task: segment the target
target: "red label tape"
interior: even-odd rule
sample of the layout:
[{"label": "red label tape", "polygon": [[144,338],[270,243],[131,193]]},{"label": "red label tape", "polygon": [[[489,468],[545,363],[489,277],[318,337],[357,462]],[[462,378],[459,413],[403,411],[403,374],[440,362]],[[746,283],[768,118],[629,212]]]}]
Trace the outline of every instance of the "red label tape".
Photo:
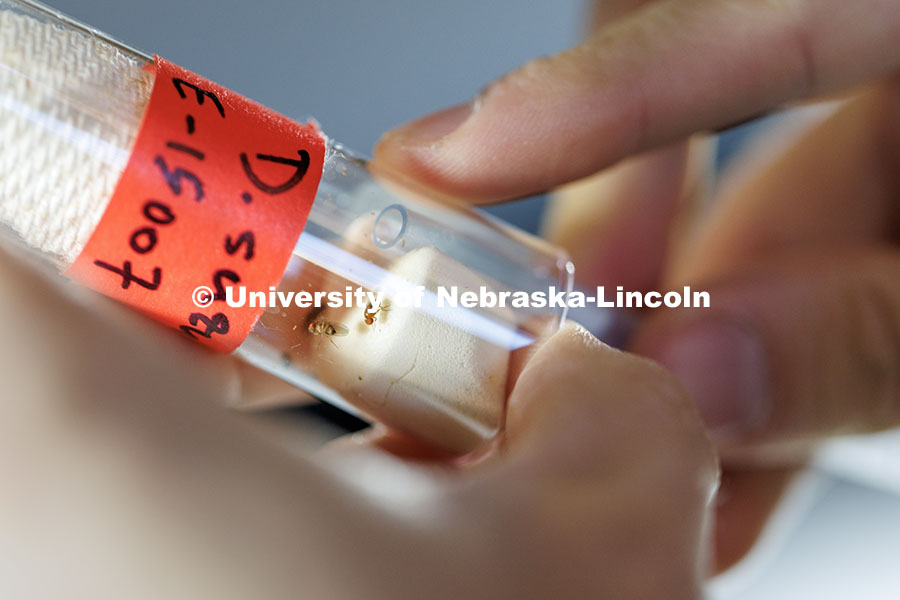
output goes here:
[{"label": "red label tape", "polygon": [[100,222],[85,247],[65,275],[129,305],[207,345],[224,352],[231,352],[245,339],[264,308],[228,307],[225,301],[225,286],[245,286],[248,291],[265,291],[280,281],[312,206],[323,169],[326,139],[314,123],[301,125],[254,102],[156,56],[156,80],[131,157]]}]

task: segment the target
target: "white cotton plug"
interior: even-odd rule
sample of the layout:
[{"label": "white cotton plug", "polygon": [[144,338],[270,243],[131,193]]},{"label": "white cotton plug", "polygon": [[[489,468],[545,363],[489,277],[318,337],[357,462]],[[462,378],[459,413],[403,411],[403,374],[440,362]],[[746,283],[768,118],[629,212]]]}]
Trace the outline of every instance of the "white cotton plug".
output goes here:
[{"label": "white cotton plug", "polygon": [[142,69],[144,63],[104,41],[78,30],[50,26],[26,15],[6,10],[0,13],[0,99],[0,222],[14,230],[28,245],[53,257],[62,269],[73,262],[96,227],[124,169],[150,95],[153,75]]}]

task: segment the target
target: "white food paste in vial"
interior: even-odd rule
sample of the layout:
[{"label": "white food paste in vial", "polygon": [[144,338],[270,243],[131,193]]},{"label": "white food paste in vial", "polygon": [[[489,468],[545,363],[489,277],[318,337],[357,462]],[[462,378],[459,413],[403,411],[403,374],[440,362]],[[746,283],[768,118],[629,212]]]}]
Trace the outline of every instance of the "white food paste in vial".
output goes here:
[{"label": "white food paste in vial", "polygon": [[[414,306],[403,306],[391,298],[385,308],[375,314],[375,322],[368,326],[364,319],[364,309],[333,309],[323,312],[323,318],[341,323],[350,329],[346,336],[332,338],[333,343],[320,343],[318,377],[348,397],[354,397],[385,423],[417,422],[417,429],[453,451],[466,451],[495,436],[500,427],[503,415],[510,350],[490,342],[471,331],[467,309],[426,311]],[[452,282],[460,291],[475,291],[488,284],[474,272],[431,246],[410,251],[394,263],[390,272],[413,286],[421,286],[433,294],[439,283]]]}]

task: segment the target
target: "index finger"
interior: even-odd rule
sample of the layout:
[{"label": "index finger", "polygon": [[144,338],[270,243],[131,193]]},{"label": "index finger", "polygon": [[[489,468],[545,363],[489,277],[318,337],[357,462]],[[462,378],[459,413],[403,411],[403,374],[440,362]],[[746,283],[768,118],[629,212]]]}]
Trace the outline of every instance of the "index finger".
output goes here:
[{"label": "index finger", "polygon": [[628,13],[578,46],[553,57],[534,60],[491,85],[473,102],[436,113],[388,133],[374,150],[377,162],[406,172],[428,186],[476,201],[491,201],[537,193],[596,172],[622,158],[702,130],[724,127],[793,100],[829,93],[878,76],[900,66],[900,4],[893,0],[863,0],[851,3],[834,0],[662,0]]}]

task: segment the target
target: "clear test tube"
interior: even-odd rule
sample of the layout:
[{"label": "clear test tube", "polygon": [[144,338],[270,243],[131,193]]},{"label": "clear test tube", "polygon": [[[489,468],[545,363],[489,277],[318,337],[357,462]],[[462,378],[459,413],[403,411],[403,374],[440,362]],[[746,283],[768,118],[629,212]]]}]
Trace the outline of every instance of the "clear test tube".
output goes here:
[{"label": "clear test tube", "polygon": [[[390,288],[388,301],[377,307],[309,308],[276,306],[266,310],[235,353],[243,359],[349,411],[386,424],[458,455],[481,448],[502,430],[505,405],[515,367],[523,352],[541,335],[558,327],[565,315],[565,307],[507,306],[439,307],[438,289],[492,293],[570,291],[574,270],[565,253],[540,240],[445,199],[439,201],[418,192],[397,177],[373,172],[371,165],[334,142],[328,143],[321,182],[306,224],[277,290],[284,292]],[[150,95],[153,75],[143,68],[154,59],[37,3],[23,0],[0,0],[0,221],[29,246],[49,258],[61,271],[76,258],[99,220],[126,163]],[[423,291],[416,307],[393,301],[404,289]]]}]

